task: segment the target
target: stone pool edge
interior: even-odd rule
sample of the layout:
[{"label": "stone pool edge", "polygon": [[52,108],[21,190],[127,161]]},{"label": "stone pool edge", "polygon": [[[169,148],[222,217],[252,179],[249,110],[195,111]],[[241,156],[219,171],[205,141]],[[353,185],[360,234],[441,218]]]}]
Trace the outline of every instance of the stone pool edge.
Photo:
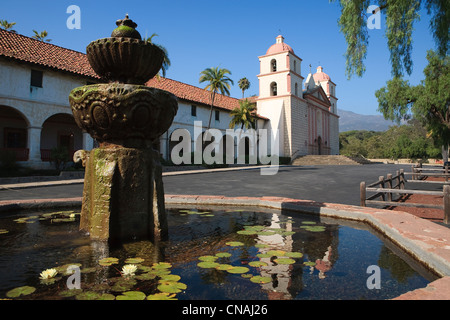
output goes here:
[{"label": "stone pool edge", "polygon": [[[312,201],[278,197],[236,197],[193,195],[171,195],[165,194],[165,204],[208,205],[219,206],[223,205],[230,206],[239,206],[262,207],[319,214],[323,216],[350,220],[359,221],[367,224],[385,236],[420,262],[436,272],[441,278],[430,283],[427,287],[414,290],[393,299],[396,300],[450,300],[450,228],[422,219],[405,212],[387,210],[331,203],[323,203]],[[81,197],[76,198],[28,200],[12,201],[0,201],[0,213],[24,209],[42,209],[56,207],[65,207],[80,206],[82,201]]]}]

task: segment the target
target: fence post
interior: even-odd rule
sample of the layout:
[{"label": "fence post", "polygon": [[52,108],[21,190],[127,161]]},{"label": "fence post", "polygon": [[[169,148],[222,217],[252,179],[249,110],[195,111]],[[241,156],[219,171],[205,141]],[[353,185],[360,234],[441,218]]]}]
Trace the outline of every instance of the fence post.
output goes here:
[{"label": "fence post", "polygon": [[366,205],[366,184],[364,181],[360,183],[360,206],[365,207]]},{"label": "fence post", "polygon": [[411,168],[412,172],[412,176],[411,180],[416,180],[416,176],[415,172],[416,172],[414,164]]},{"label": "fence post", "polygon": [[449,223],[450,225],[450,185],[444,185],[443,189],[443,193],[444,211],[444,216],[443,223],[448,225]]},{"label": "fence post", "polygon": [[[392,189],[392,174],[387,174],[387,188]],[[390,203],[392,200],[392,193],[388,192],[390,193],[387,193],[387,199]]]},{"label": "fence post", "polygon": [[445,165],[444,172],[445,176],[446,174],[445,179],[446,183],[448,180],[448,176],[447,176],[449,171],[448,170],[448,165]]},{"label": "fence post", "polygon": [[405,187],[405,182],[404,169],[400,169],[400,173],[401,177],[400,178],[401,180],[400,187],[401,185],[400,189],[404,189]]},{"label": "fence post", "polygon": [[[384,180],[384,176],[379,176],[379,180],[381,188],[384,189],[385,187]],[[383,192],[381,194],[383,202],[384,201],[386,201],[385,193]]]}]

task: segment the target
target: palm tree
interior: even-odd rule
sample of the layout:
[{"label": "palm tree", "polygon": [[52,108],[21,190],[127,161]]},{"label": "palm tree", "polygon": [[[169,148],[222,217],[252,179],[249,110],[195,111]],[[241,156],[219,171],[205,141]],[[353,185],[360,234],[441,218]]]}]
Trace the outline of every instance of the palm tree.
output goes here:
[{"label": "palm tree", "polygon": [[214,106],[215,94],[220,92],[223,95],[230,95],[229,88],[230,90],[230,84],[234,84],[233,80],[226,75],[232,73],[227,69],[219,69],[219,67],[214,67],[212,68],[208,68],[202,71],[200,75],[199,83],[207,82],[209,83],[205,88],[205,90],[210,90],[211,104],[209,119],[208,130],[210,129],[213,107]]},{"label": "palm tree", "polygon": [[48,32],[44,30],[45,31],[40,32],[40,33],[35,30],[33,30],[34,34],[35,35],[31,37],[37,40],[49,42],[53,41],[50,39],[46,39],[48,35]]},{"label": "palm tree", "polygon": [[169,68],[171,64],[171,62],[168,56],[168,52],[166,48],[164,46],[157,44],[153,43],[152,40],[155,37],[159,35],[155,33],[154,32],[151,36],[143,40],[146,42],[154,44],[160,48],[164,53],[164,58],[162,66],[160,71],[157,75],[158,79],[160,76],[165,77],[166,75],[166,73]]},{"label": "palm tree", "polygon": [[247,99],[243,101],[239,101],[240,106],[233,109],[230,114],[232,118],[229,125],[229,128],[232,129],[237,125],[241,125],[242,130],[245,126],[247,129],[251,128],[255,128],[255,120],[253,114],[256,110],[256,104],[252,103]]},{"label": "palm tree", "polygon": [[245,78],[240,79],[238,83],[239,87],[242,91],[243,95],[242,98],[244,98],[244,91],[249,89],[250,85],[250,83],[248,79],[244,77]]},{"label": "palm tree", "polygon": [[10,23],[6,20],[0,20],[0,28],[1,28],[8,31],[15,33],[17,32],[14,30],[12,30],[13,26],[17,23],[13,22]]}]

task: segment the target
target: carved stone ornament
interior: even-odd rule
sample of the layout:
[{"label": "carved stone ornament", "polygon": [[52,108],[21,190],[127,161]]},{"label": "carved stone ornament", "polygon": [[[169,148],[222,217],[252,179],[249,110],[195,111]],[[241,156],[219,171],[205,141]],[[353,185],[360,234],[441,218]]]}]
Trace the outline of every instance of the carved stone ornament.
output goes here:
[{"label": "carved stone ornament", "polygon": [[153,141],[157,139],[168,130],[178,110],[177,98],[169,92],[143,86],[116,84],[112,83],[91,85],[77,88],[71,92],[69,99],[73,115],[78,126],[87,132],[94,138],[100,142],[109,142],[121,145],[125,141],[131,139],[141,139]]}]

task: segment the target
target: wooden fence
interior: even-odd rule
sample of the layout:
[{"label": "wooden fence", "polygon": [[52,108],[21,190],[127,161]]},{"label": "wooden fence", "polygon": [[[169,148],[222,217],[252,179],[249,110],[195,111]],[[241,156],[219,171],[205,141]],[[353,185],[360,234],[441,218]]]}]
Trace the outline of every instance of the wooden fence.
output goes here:
[{"label": "wooden fence", "polygon": [[[425,208],[440,209],[444,211],[444,224],[450,224],[450,185],[446,184],[443,185],[443,191],[413,190],[405,189],[405,183],[413,181],[416,182],[424,176],[430,176],[430,172],[422,174],[421,170],[405,173],[404,170],[396,171],[396,175],[388,174],[386,177],[380,176],[377,182],[372,183],[368,185],[363,181],[360,185],[360,205],[364,207],[369,204],[383,206],[381,207],[398,206]],[[404,195],[408,195],[411,194],[418,194],[434,196],[441,196],[443,199],[443,204],[439,205],[416,203],[397,202]],[[409,180],[405,179],[405,175],[412,175],[414,180]],[[439,174],[433,174],[431,176],[447,176],[449,173]],[[368,192],[375,193],[367,197]]]}]

